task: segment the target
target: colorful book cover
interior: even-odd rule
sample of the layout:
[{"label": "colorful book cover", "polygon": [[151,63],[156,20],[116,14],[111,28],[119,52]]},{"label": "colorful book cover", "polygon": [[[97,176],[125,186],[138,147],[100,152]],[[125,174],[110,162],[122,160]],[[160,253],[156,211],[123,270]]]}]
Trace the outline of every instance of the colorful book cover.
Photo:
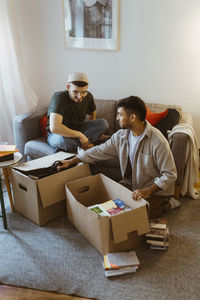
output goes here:
[{"label": "colorful book cover", "polygon": [[137,256],[135,251],[131,251],[127,252],[121,252],[111,253],[107,253],[108,261],[112,264],[116,266],[118,266],[118,268],[121,268],[133,266],[139,266],[140,264],[140,263]]},{"label": "colorful book cover", "polygon": [[125,202],[118,198],[114,200],[113,200],[116,205],[122,209],[124,209],[126,206]]},{"label": "colorful book cover", "polygon": [[109,200],[105,202],[100,204],[103,209],[107,211],[114,208],[117,208],[117,206],[114,202],[113,200]]},{"label": "colorful book cover", "polygon": [[124,210],[119,207],[115,207],[117,208],[112,208],[107,210],[107,211],[109,214],[110,215],[115,215],[119,213],[124,212],[122,211]]},{"label": "colorful book cover", "polygon": [[102,216],[109,216],[109,214],[106,210],[102,209],[101,205],[100,204],[97,204],[87,207],[92,211]]},{"label": "colorful book cover", "polygon": [[109,261],[109,260],[107,255],[104,255],[104,269],[107,270],[115,270],[120,268],[116,265],[115,265]]},{"label": "colorful book cover", "polygon": [[115,215],[124,211],[130,210],[131,208],[125,205],[125,204],[122,200],[118,199],[115,199],[117,200],[116,202],[121,206],[117,206],[114,200],[109,200],[103,203],[93,205],[88,207],[91,210],[101,215],[102,216],[110,216]]}]

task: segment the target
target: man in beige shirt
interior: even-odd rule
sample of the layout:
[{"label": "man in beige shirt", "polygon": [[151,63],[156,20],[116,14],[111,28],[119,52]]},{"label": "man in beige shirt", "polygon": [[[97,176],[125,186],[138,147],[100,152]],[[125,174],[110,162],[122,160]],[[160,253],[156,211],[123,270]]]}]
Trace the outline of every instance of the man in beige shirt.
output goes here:
[{"label": "man in beige shirt", "polygon": [[146,199],[150,205],[149,214],[150,218],[159,216],[165,211],[180,206],[180,202],[172,197],[174,190],[175,181],[177,177],[176,168],[169,144],[166,139],[159,130],[152,126],[149,122],[145,120],[146,114],[146,108],[144,103],[139,97],[131,96],[118,101],[118,106],[117,119],[121,128],[122,128],[112,135],[112,137],[103,144],[92,148],[86,151],[79,151],[76,157],[68,161],[62,161],[63,165],[57,169],[65,168],[73,164],[81,161],[89,163],[96,163],[94,161],[110,159],[114,157],[119,158],[121,172],[123,180],[120,182],[133,191],[132,196],[133,200],[138,200],[142,198]]}]

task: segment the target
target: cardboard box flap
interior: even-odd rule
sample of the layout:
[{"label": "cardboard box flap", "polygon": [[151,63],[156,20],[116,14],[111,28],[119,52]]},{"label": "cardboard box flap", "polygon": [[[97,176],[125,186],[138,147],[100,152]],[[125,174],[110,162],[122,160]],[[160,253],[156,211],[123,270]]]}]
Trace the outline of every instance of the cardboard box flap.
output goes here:
[{"label": "cardboard box flap", "polygon": [[[70,188],[71,182],[65,185],[66,191],[67,206],[68,218],[73,225],[75,226],[78,231],[82,233],[89,242],[94,245],[102,245],[103,249],[105,248],[106,250],[106,241],[108,240],[109,236],[109,230],[108,230],[110,222],[109,217],[102,218],[101,216],[91,211],[77,200],[74,196],[73,193]],[[72,182],[72,185],[73,184],[79,180],[75,180],[77,181]]]},{"label": "cardboard box flap", "polygon": [[73,154],[60,151],[61,152],[56,153],[52,155],[47,156],[37,159],[26,162],[19,164],[16,165],[12,168],[23,171],[28,171],[43,168],[49,167],[57,160],[63,160],[71,157],[75,155]]},{"label": "cardboard box flap", "polygon": [[144,207],[137,208],[132,210],[125,213],[118,214],[114,216],[111,217],[112,230],[115,243],[119,243],[124,241],[128,239],[128,233],[130,233],[134,231],[137,231],[138,235],[141,235],[146,233],[150,231],[148,218],[147,213],[146,206],[142,206]]},{"label": "cardboard box flap", "polygon": [[[90,169],[88,164],[82,164],[66,170],[47,177],[37,180],[38,188],[43,208],[50,206],[65,199],[66,198],[65,191],[65,183],[71,181],[90,175]],[[49,188],[53,186],[55,188]]]},{"label": "cardboard box flap", "polygon": [[74,180],[74,181],[67,184],[66,185],[70,190],[75,198],[76,199],[82,204],[85,206],[89,206],[95,204],[95,203],[99,203],[103,196],[103,187],[99,191],[99,185],[98,187],[99,181],[99,174],[95,175],[91,175],[80,179]]}]

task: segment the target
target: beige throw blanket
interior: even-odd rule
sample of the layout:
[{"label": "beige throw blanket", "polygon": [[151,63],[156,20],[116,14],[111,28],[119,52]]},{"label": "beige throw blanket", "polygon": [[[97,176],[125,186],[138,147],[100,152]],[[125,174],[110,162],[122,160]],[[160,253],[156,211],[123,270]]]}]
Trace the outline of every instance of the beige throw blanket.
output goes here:
[{"label": "beige throw blanket", "polygon": [[170,144],[172,143],[172,138],[173,134],[179,132],[187,134],[189,138],[187,145],[186,153],[185,170],[183,181],[183,183],[181,187],[180,194],[183,196],[187,195],[194,199],[199,199],[200,195],[198,191],[194,188],[194,184],[198,182],[199,180],[199,148],[195,132],[193,128],[190,125],[186,124],[179,124],[175,126],[174,126],[172,130],[168,135],[168,139]]}]

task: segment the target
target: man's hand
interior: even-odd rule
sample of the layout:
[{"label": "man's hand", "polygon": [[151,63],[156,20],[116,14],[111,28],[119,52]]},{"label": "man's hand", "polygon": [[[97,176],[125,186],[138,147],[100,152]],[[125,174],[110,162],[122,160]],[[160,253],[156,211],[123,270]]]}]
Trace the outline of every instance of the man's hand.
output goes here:
[{"label": "man's hand", "polygon": [[61,166],[57,166],[57,170],[60,171],[64,168],[69,168],[70,164],[70,160],[61,160],[60,162],[63,164]]},{"label": "man's hand", "polygon": [[142,198],[147,199],[151,193],[146,189],[138,189],[134,191],[133,190],[132,196],[133,200],[141,200]]},{"label": "man's hand", "polygon": [[65,168],[69,168],[72,164],[76,164],[82,161],[77,157],[74,157],[74,158],[67,160],[63,160],[59,161],[63,164],[62,165],[57,167],[57,170],[60,171]]},{"label": "man's hand", "polygon": [[142,189],[138,189],[134,191],[133,191],[132,195],[132,199],[135,200],[145,199],[149,198],[150,195],[154,192],[156,192],[160,190],[160,188],[155,184],[154,184],[150,186]]},{"label": "man's hand", "polygon": [[83,134],[81,132],[81,136],[79,138],[81,144],[83,149],[84,149],[88,147],[89,141],[87,137]]}]

